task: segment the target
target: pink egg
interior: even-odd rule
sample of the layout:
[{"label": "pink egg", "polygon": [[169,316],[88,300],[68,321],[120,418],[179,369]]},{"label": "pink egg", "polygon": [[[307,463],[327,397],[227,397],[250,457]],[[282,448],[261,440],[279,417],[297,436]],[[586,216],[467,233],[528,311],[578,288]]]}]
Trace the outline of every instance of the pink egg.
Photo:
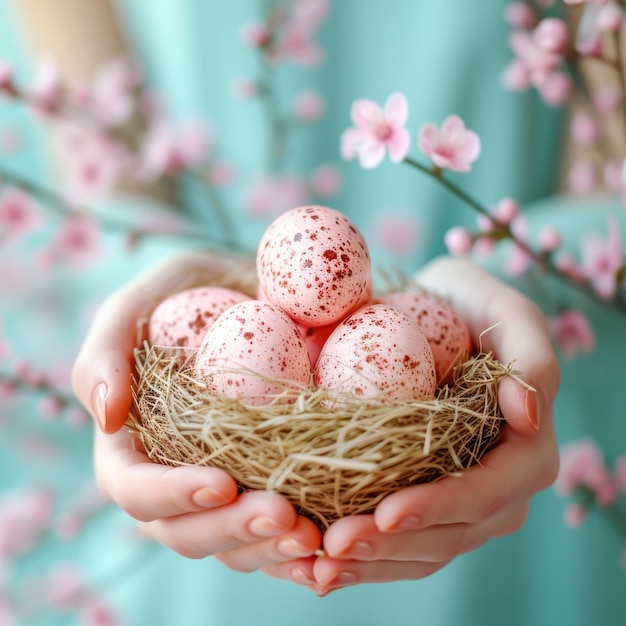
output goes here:
[{"label": "pink egg", "polygon": [[257,254],[257,270],[260,287],[269,301],[283,309],[293,319],[308,326],[324,326],[338,321],[369,298],[371,294],[370,256],[364,238],[353,223],[344,215],[330,208],[318,206],[305,206],[288,211],[279,216],[268,228],[260,241]]},{"label": "pink egg", "polygon": [[363,307],[343,320],[332,333],[323,347],[317,362],[314,381],[317,386],[332,393],[350,393],[367,400],[382,395],[393,400],[433,399],[436,386],[435,368],[432,353],[426,338],[413,321],[396,308],[383,304],[376,304]]},{"label": "pink egg", "polygon": [[251,300],[236,304],[222,314],[208,332],[196,358],[195,368],[197,375],[207,379],[214,393],[230,398],[237,398],[249,405],[262,405],[271,402],[274,396],[291,387],[296,389],[311,384],[311,371],[308,353],[303,340],[294,322],[279,308],[269,303],[256,300]]},{"label": "pink egg", "polygon": [[220,314],[236,303],[252,299],[248,296],[238,291],[220,287],[207,286],[189,289],[175,294],[162,301],[154,310],[149,321],[149,341],[151,345],[199,348],[208,330],[213,324]]},{"label": "pink egg", "polygon": [[380,301],[395,307],[409,316],[419,327],[427,338],[433,353],[438,382],[446,382],[450,379],[451,369],[456,360],[464,353],[470,354],[472,347],[470,332],[466,324],[450,305],[435,296],[423,293],[405,291],[391,293],[382,297]]}]

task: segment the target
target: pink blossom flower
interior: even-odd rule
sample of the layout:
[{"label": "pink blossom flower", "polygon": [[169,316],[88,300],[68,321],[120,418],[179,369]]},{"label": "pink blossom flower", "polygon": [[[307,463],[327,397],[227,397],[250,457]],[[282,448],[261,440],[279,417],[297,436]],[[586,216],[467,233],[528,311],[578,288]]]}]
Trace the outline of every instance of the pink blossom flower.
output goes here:
[{"label": "pink blossom flower", "polygon": [[549,331],[554,340],[565,357],[571,359],[581,352],[589,353],[595,348],[595,338],[593,330],[587,319],[580,311],[573,309],[568,309],[549,319],[548,322]]},{"label": "pink blossom flower", "polygon": [[526,2],[513,2],[508,4],[505,10],[505,20],[512,26],[519,28],[524,28],[528,29],[533,27],[537,21],[537,17],[532,7]]},{"label": "pink blossom flower", "polygon": [[463,256],[467,254],[472,250],[473,244],[473,237],[471,233],[468,229],[461,227],[453,227],[445,233],[444,242],[450,254],[454,256]]},{"label": "pink blossom flower", "polygon": [[244,204],[247,214],[256,218],[274,217],[288,210],[306,203],[308,198],[308,191],[306,183],[298,177],[286,175],[261,177],[251,184],[244,200]]},{"label": "pink blossom flower", "polygon": [[453,115],[446,118],[442,125],[441,130],[433,124],[427,124],[421,127],[419,132],[418,145],[421,151],[432,160],[436,167],[462,172],[468,172],[471,168],[471,164],[480,156],[481,146],[480,139],[476,133],[467,129],[461,118]]},{"label": "pink blossom flower", "polygon": [[50,523],[53,509],[53,502],[50,494],[43,490],[31,489],[33,490],[22,490],[5,493],[0,501],[0,557],[11,558],[24,553],[32,549]]},{"label": "pink blossom flower", "polygon": [[65,222],[58,230],[52,244],[51,260],[60,261],[79,269],[83,267],[88,263],[101,256],[103,252],[101,237],[101,229],[98,223],[88,218],[75,218]]},{"label": "pink blossom flower", "polygon": [[606,85],[594,89],[591,95],[593,105],[597,112],[605,115],[615,112],[620,105],[622,100],[622,95],[619,89],[611,85]]},{"label": "pink blossom flower", "polygon": [[595,291],[601,298],[609,299],[614,296],[617,286],[618,273],[623,266],[623,254],[619,226],[615,218],[608,218],[608,231],[606,239],[594,233],[586,236],[581,243],[582,253],[582,265],[583,271]]},{"label": "pink blossom flower", "polygon": [[572,281],[576,283],[583,283],[586,279],[583,269],[570,253],[564,252],[560,252],[556,257],[554,261],[555,267]]},{"label": "pink blossom flower", "polygon": [[160,122],[153,126],[145,137],[142,149],[142,162],[139,175],[148,179],[155,179],[164,174],[176,174],[185,168],[193,169],[203,164],[207,158],[212,148],[212,140],[205,124],[200,121],[189,121],[176,125]]},{"label": "pink blossom flower", "polygon": [[616,32],[620,30],[624,17],[624,10],[614,2],[610,2],[599,9],[596,21],[598,28],[603,31]]},{"label": "pink blossom flower", "polygon": [[562,244],[562,238],[560,232],[553,227],[548,226],[541,229],[538,236],[538,243],[542,252],[548,253],[552,253],[558,249]]},{"label": "pink blossom flower", "polygon": [[583,194],[588,193],[594,189],[597,183],[596,171],[593,163],[589,161],[580,161],[573,164],[568,173],[568,183],[572,192],[576,194]]},{"label": "pink blossom flower", "polygon": [[406,156],[410,147],[410,135],[405,126],[408,116],[408,104],[404,94],[397,92],[390,95],[386,100],[383,110],[371,100],[357,100],[351,107],[351,117],[354,127],[344,131],[341,137],[341,151],[343,158],[348,159],[358,157],[360,165],[367,169],[375,167],[380,164],[388,150],[391,161],[395,163],[402,161]]},{"label": "pink blossom flower", "polygon": [[372,226],[374,235],[373,239],[381,248],[397,257],[405,256],[409,254],[417,248],[419,236],[418,227],[414,216],[408,214],[396,213],[388,211],[384,211],[375,218]]},{"label": "pink blossom flower", "polygon": [[491,211],[495,219],[501,224],[509,224],[520,215],[520,208],[518,202],[511,198],[505,197],[499,201],[495,208]]},{"label": "pink blossom flower", "polygon": [[45,592],[45,602],[57,611],[67,611],[77,607],[81,603],[85,589],[84,580],[84,575],[78,564],[70,562],[58,562],[48,573],[46,577]]},{"label": "pink blossom flower", "polygon": [[569,31],[567,25],[563,20],[556,18],[544,18],[538,25],[533,32],[533,36],[538,46],[547,52],[554,53],[561,55],[564,53],[569,41]]},{"label": "pink blossom flower", "polygon": [[46,55],[39,59],[36,69],[35,77],[29,93],[30,102],[36,111],[45,115],[53,113],[61,106],[63,97],[63,86],[61,80],[61,75],[57,64],[51,57]]},{"label": "pink blossom flower", "polygon": [[35,209],[31,197],[25,192],[20,189],[13,187],[6,187],[0,191],[0,238],[7,240],[16,240],[35,230],[41,225],[43,221],[40,214]]},{"label": "pink blossom flower", "polygon": [[270,53],[270,59],[274,62],[285,61],[304,67],[315,67],[320,65],[324,58],[323,51],[314,40],[316,25],[297,20],[289,20],[282,28]]},{"label": "pink blossom flower", "polygon": [[572,138],[579,144],[583,146],[589,146],[594,144],[598,139],[600,135],[599,127],[595,119],[587,113],[583,112],[577,112],[572,118],[570,125],[570,130]]},{"label": "pink blossom flower", "polygon": [[[533,263],[533,259],[523,247],[512,241],[511,250],[503,268],[505,273],[509,276],[520,276],[526,272]],[[528,229],[527,222],[521,214],[510,222],[509,227],[512,233],[519,242],[524,243],[528,243]]]},{"label": "pink blossom flower", "polygon": [[135,90],[140,86],[141,78],[136,64],[126,57],[119,57],[111,60],[104,64],[98,71],[88,97],[89,108],[99,121],[111,126],[119,126],[130,118],[136,107]]},{"label": "pink blossom flower", "polygon": [[516,30],[511,33],[509,37],[509,45],[516,56],[526,67],[528,71],[530,84],[537,87],[544,83],[547,77],[558,69],[562,61],[562,56],[554,52],[548,51],[538,45],[532,33],[522,30]]},{"label": "pink blossom flower", "polygon": [[566,526],[573,528],[580,526],[585,521],[588,512],[585,506],[577,502],[573,502],[566,507],[563,514],[563,520]]},{"label": "pink blossom flower", "polygon": [[559,71],[555,71],[545,77],[545,79],[537,88],[540,95],[546,104],[556,107],[564,105],[569,99],[573,90],[573,86],[571,78],[563,72]]},{"label": "pink blossom flower", "polygon": [[315,120],[320,117],[324,108],[324,101],[318,92],[308,90],[310,91],[303,91],[296,95],[294,103],[294,114],[297,119],[304,122],[310,122]]},{"label": "pink blossom flower", "polygon": [[585,439],[565,446],[561,451],[561,462],[559,472],[554,487],[557,493],[563,496],[571,495],[577,488],[582,487],[591,491],[599,504],[604,505],[610,504],[617,496],[616,484],[611,473],[605,465],[602,453],[595,442],[589,439]]},{"label": "pink blossom flower", "polygon": [[341,187],[342,181],[340,172],[334,165],[319,165],[314,171],[311,176],[310,181],[311,192],[316,195],[325,198],[331,197],[337,194]]}]

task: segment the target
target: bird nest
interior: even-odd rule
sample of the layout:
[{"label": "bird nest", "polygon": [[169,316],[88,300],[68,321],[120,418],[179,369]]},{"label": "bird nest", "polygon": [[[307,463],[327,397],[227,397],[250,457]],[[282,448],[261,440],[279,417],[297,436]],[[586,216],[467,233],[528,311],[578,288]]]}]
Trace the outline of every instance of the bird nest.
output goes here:
[{"label": "bird nest", "polygon": [[192,367],[184,364],[178,348],[172,353],[145,343],[135,350],[136,366],[128,427],[139,438],[152,461],[172,466],[201,465],[223,468],[239,483],[241,490],[269,490],[282,494],[323,529],[342,516],[370,513],[384,497],[405,487],[459,473],[476,463],[498,440],[502,419],[497,397],[499,380],[512,373],[510,366],[501,365],[490,353],[472,356],[455,365],[451,382],[438,389],[435,400],[400,402],[377,400],[362,401],[352,397],[330,398],[326,392],[311,387],[294,390],[292,386],[263,406],[246,406],[242,401],[213,395],[207,380],[199,380]]}]

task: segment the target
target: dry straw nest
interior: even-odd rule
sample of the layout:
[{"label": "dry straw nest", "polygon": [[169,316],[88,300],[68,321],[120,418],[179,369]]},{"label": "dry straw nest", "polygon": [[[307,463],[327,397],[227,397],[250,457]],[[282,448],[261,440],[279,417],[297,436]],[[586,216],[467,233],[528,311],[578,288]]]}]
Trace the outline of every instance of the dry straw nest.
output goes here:
[{"label": "dry straw nest", "polygon": [[[127,425],[139,438],[152,461],[172,466],[197,464],[222,468],[237,480],[243,490],[271,490],[283,494],[303,513],[312,518],[323,530],[336,519],[349,515],[368,513],[386,496],[406,486],[431,481],[460,472],[474,464],[498,441],[502,419],[497,399],[498,381],[513,372],[486,353],[471,357],[455,367],[451,383],[439,389],[435,400],[405,402],[361,401],[344,397],[330,409],[327,394],[313,388],[299,390],[287,389],[267,406],[246,406],[239,401],[211,395],[205,381],[197,380],[192,369],[181,364],[181,359],[145,343],[137,349],[132,406]],[[233,288],[243,288],[231,275],[219,284]]]}]

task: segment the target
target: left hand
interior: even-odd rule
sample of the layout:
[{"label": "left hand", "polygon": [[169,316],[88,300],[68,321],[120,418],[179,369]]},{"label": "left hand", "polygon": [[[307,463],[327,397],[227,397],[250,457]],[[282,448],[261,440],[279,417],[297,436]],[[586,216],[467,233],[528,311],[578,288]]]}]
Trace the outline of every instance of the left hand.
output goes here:
[{"label": "left hand", "polygon": [[[499,323],[482,338],[483,350],[492,352],[502,363],[514,362],[523,379],[537,391],[529,391],[511,378],[503,379],[499,389],[499,402],[506,421],[498,445],[477,464],[458,477],[450,477],[431,483],[409,487],[387,497],[377,506],[373,514],[343,518],[328,528],[324,538],[324,556],[300,561],[299,566],[315,592],[322,595],[341,587],[358,584],[423,578],[442,568],[457,556],[475,549],[492,538],[516,532],[525,522],[531,496],[553,483],[558,470],[558,455],[552,419],[552,405],[559,383],[559,370],[541,311],[522,295],[466,261],[443,259],[431,263],[417,279],[424,287],[447,298],[469,325],[475,342],[483,331]],[[265,569],[269,575],[293,579],[288,568],[279,564]]]}]

